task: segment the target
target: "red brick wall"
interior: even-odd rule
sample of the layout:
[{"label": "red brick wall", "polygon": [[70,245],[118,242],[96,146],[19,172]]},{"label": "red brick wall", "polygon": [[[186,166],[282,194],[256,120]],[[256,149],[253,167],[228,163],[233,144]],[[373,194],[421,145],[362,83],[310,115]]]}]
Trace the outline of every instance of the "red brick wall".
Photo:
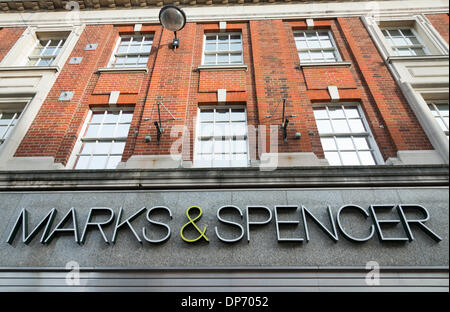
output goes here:
[{"label": "red brick wall", "polygon": [[1,28],[0,31],[0,63],[6,55],[20,37],[25,29],[25,27],[16,27],[14,28]]},{"label": "red brick wall", "polygon": [[[249,125],[281,126],[282,100],[287,99],[286,114],[290,120],[288,128],[288,142],[283,142],[281,131],[278,136],[278,152],[313,152],[320,158],[324,157],[312,108],[314,103],[331,101],[326,86],[337,85],[342,100],[360,103],[384,159],[395,157],[398,150],[433,149],[359,18],[354,17],[314,21],[316,26],[331,30],[343,61],[351,62],[351,66],[299,67],[300,63],[293,35],[293,29],[305,29],[305,21],[291,21],[273,20],[227,23],[227,31],[241,31],[243,40],[243,55],[247,70],[219,71],[203,71],[196,69],[201,64],[204,32],[219,31],[218,23],[187,23],[184,29],[178,33],[180,47],[174,51],[169,46],[174,34],[158,25],[146,25],[144,30],[154,32],[153,45],[148,64],[149,73],[98,73],[98,68],[106,67],[114,48],[119,32],[132,32],[133,26],[94,25],[86,27],[70,56],[83,56],[82,65],[65,65],[36,118],[17,151],[15,156],[54,156],[56,162],[67,163],[91,105],[107,106],[110,91],[121,90],[118,105],[134,106],[134,114],[122,161],[126,161],[133,155],[170,155],[171,146],[182,135],[171,137],[171,131],[175,126],[186,127],[190,136],[184,139],[183,160],[193,160],[197,111],[200,105],[217,104],[217,89],[227,89],[227,101],[229,105],[246,104]],[[160,144],[156,145],[156,129],[152,122],[158,120],[157,102],[162,102],[161,113],[163,133]],[[75,90],[75,97],[69,102],[57,101],[62,90]],[[96,51],[84,51],[87,41],[99,43]],[[251,146],[251,159],[258,159],[255,146]],[[296,132],[302,132],[301,140],[293,139]],[[149,134],[153,141],[149,144],[144,140]],[[270,119],[265,116],[272,114],[278,104],[278,109]],[[269,131],[265,141],[269,143]],[[252,139],[256,134],[250,133]]]},{"label": "red brick wall", "polygon": [[350,18],[338,18],[338,23],[344,38],[348,45],[349,51],[356,67],[357,72],[361,79],[361,83],[366,91],[366,99],[363,99],[363,107],[370,124],[378,145],[384,158],[396,156],[397,151],[402,150],[426,150],[433,149],[423,130],[420,126],[414,114],[384,62],[382,58],[370,37],[361,20],[357,17]]},{"label": "red brick wall", "polygon": [[441,14],[434,14],[426,15],[427,19],[430,21],[433,26],[440,34],[446,41],[448,44],[449,42],[449,15],[448,13],[445,13]]},{"label": "red brick wall", "polygon": [[[112,25],[104,25],[102,26],[87,26],[81,35],[69,58],[74,56],[83,57],[82,63],[78,65],[70,65],[66,63],[43,104],[38,114],[16,152],[15,156],[53,156],[57,162],[66,162],[71,152],[81,126],[88,111],[88,106],[84,105],[87,109],[79,110],[79,106],[86,104],[88,87],[88,83],[94,71],[98,68],[100,56],[105,48],[108,39],[112,33]],[[59,101],[58,99],[62,90],[67,91],[76,91],[71,101]],[[92,51],[88,51],[84,50],[86,45],[93,42],[99,43],[97,49]]]}]

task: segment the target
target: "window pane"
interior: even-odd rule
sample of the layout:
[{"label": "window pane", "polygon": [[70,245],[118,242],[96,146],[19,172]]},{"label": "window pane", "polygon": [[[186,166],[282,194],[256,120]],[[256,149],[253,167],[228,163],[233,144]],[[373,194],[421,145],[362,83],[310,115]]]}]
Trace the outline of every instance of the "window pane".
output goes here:
[{"label": "window pane", "polygon": [[97,145],[95,147],[95,154],[109,154],[112,142],[97,142]]},{"label": "window pane", "polygon": [[90,156],[80,156],[78,159],[75,169],[87,169],[88,164]]},{"label": "window pane", "polygon": [[222,136],[229,136],[231,135],[230,130],[230,125],[227,123],[219,123],[215,124],[215,130],[214,135],[217,136],[221,137]]},{"label": "window pane", "polygon": [[330,118],[334,119],[345,118],[344,113],[341,107],[330,107],[329,110]]},{"label": "window pane", "polygon": [[216,139],[214,142],[214,152],[215,154],[219,154],[230,153],[230,141],[228,140],[224,140]]},{"label": "window pane", "polygon": [[131,123],[133,115],[133,113],[123,112],[121,117],[120,120],[121,123]]},{"label": "window pane", "polygon": [[412,54],[412,52],[407,48],[401,48],[397,49],[397,54],[400,56],[411,56]]},{"label": "window pane", "polygon": [[416,49],[412,49],[414,55],[416,55],[420,56],[425,55],[425,53],[423,49],[421,48],[414,48]]},{"label": "window pane", "polygon": [[350,127],[352,132],[356,133],[361,132],[365,132],[365,129],[363,124],[361,120],[357,119],[351,119],[353,120],[349,120]]},{"label": "window pane", "polygon": [[90,125],[88,129],[87,130],[85,137],[91,138],[92,137],[96,137],[98,133],[99,127],[98,125]]},{"label": "window pane", "polygon": [[247,134],[247,126],[245,122],[234,122],[232,125],[233,133],[231,133],[235,136],[243,136]]},{"label": "window pane", "polygon": [[369,149],[369,146],[366,138],[354,138],[354,142],[358,150]]},{"label": "window pane", "polygon": [[208,51],[216,51],[216,43],[207,43],[205,46],[205,50]]},{"label": "window pane", "polygon": [[103,169],[106,167],[106,163],[108,158],[107,156],[95,156],[91,158],[91,161],[88,169]]},{"label": "window pane", "polygon": [[360,118],[360,116],[357,108],[353,107],[345,107],[345,113],[348,119],[349,118]]},{"label": "window pane", "polygon": [[213,140],[201,140],[200,142],[199,140],[200,148],[200,153],[205,154],[212,154],[213,150]]},{"label": "window pane", "polygon": [[205,64],[215,64],[216,62],[216,55],[205,55],[205,60],[204,58]]},{"label": "window pane", "polygon": [[342,150],[354,150],[354,147],[351,138],[337,138],[337,144],[339,149]]},{"label": "window pane", "polygon": [[374,159],[372,153],[367,151],[368,152],[360,152],[359,155],[361,159],[362,165],[374,165],[376,164]]},{"label": "window pane", "polygon": [[332,131],[331,125],[329,121],[327,120],[317,120],[317,125],[319,133],[331,133]]},{"label": "window pane", "polygon": [[242,55],[240,54],[231,54],[230,57],[230,62],[233,63],[242,63]]},{"label": "window pane", "polygon": [[119,124],[117,128],[117,130],[115,136],[118,137],[127,137],[128,135],[130,125],[128,124]]},{"label": "window pane", "polygon": [[99,136],[100,137],[114,137],[114,133],[116,126],[113,124],[104,124],[101,129]]},{"label": "window pane", "polygon": [[334,138],[321,138],[321,140],[322,146],[324,150],[336,150],[336,146]]},{"label": "window pane", "polygon": [[308,46],[306,42],[307,41],[296,41],[297,50],[298,49],[307,49],[308,47]]},{"label": "window pane", "polygon": [[213,162],[215,167],[230,167],[231,165],[231,158],[229,154],[215,154],[214,157]]},{"label": "window pane", "polygon": [[212,123],[202,123],[200,127],[200,135],[204,137],[208,137],[213,135],[214,133],[214,127]]},{"label": "window pane", "polygon": [[103,122],[106,123],[117,123],[117,122],[119,119],[119,112],[110,112],[108,111]]},{"label": "window pane", "polygon": [[316,119],[328,119],[328,115],[326,110],[325,108],[322,108],[318,109],[314,109],[314,115]]},{"label": "window pane", "polygon": [[232,141],[232,147],[233,145],[232,152],[233,153],[246,153],[247,151],[247,141],[245,140],[235,140],[237,141]]},{"label": "window pane", "polygon": [[399,30],[392,29],[390,30],[389,31],[389,32],[392,37],[397,37],[402,35],[400,33]]},{"label": "window pane", "polygon": [[449,116],[449,105],[447,104],[436,104],[436,107],[439,111],[442,116]]},{"label": "window pane", "polygon": [[360,165],[356,152],[342,152],[341,155],[343,163],[343,165]]},{"label": "window pane", "polygon": [[310,56],[308,52],[300,52],[299,55],[300,60],[303,61],[308,61],[310,60]]},{"label": "window pane", "polygon": [[348,127],[347,121],[345,120],[332,120],[332,122],[335,134],[336,133],[347,133],[351,130]]},{"label": "window pane", "polygon": [[233,156],[232,154],[231,165],[231,166],[236,167],[247,167],[248,165],[248,163],[247,154],[234,154]]},{"label": "window pane", "polygon": [[228,51],[229,49],[229,47],[228,42],[226,43],[219,43],[218,46],[218,51]]},{"label": "window pane", "polygon": [[101,123],[104,117],[104,112],[100,113],[93,113],[90,123]]},{"label": "window pane", "polygon": [[122,157],[120,156],[111,156],[108,161],[106,169],[115,169],[121,160]]},{"label": "window pane", "polygon": [[229,121],[230,117],[229,114],[229,110],[227,109],[219,109],[217,110],[216,111],[216,122],[227,121]]},{"label": "window pane", "polygon": [[404,36],[414,36],[414,35],[410,29],[401,29],[401,33],[402,32]]},{"label": "window pane", "polygon": [[218,57],[218,64],[224,64],[229,63],[229,55],[227,54],[219,54]]},{"label": "window pane", "polygon": [[214,117],[214,112],[211,108],[211,110],[201,110],[200,115],[200,120],[203,121],[213,121]]},{"label": "window pane", "polygon": [[337,165],[341,165],[341,162],[339,156],[337,152],[325,152],[325,157],[328,161],[330,165],[334,166]]},{"label": "window pane", "polygon": [[0,138],[4,138],[6,137],[5,134],[8,128],[7,126],[0,126]]},{"label": "window pane", "polygon": [[231,120],[234,121],[245,121],[246,117],[245,110],[243,109],[233,109],[231,115]]},{"label": "window pane", "polygon": [[37,63],[36,65],[39,66],[50,66],[53,60],[53,58],[49,59],[40,59]]},{"label": "window pane", "polygon": [[86,142],[86,144],[85,142],[81,153],[84,154],[90,154],[94,152],[95,144],[97,143],[93,142]]},{"label": "window pane", "polygon": [[212,155],[197,155],[195,162],[195,165],[198,167],[212,167]]},{"label": "window pane", "polygon": [[319,43],[321,43],[321,47],[324,48],[332,48],[333,46],[331,41],[329,40],[324,40]]},{"label": "window pane", "polygon": [[112,147],[111,154],[122,154],[124,150],[126,142],[114,142]]}]

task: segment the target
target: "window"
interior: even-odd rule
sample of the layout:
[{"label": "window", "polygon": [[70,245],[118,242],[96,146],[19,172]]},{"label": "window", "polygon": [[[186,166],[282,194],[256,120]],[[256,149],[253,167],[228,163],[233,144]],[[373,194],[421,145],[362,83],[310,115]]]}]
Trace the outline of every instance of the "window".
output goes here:
[{"label": "window", "polygon": [[28,65],[39,66],[50,66],[60,52],[66,40],[66,36],[59,35],[61,36],[56,36],[52,38],[46,38],[42,36],[38,39],[35,47],[33,51],[29,57]]},{"label": "window", "polygon": [[0,112],[0,146],[4,142],[6,138],[10,135],[13,129],[17,123],[19,116],[20,118],[21,111],[4,111],[3,113],[1,109]]},{"label": "window", "polygon": [[331,32],[324,30],[319,31],[298,31],[294,32],[295,41],[301,63],[328,62],[336,62],[341,60],[340,56],[333,38]]},{"label": "window", "polygon": [[81,140],[82,142],[81,152],[78,154],[78,158],[74,169],[115,169],[122,157],[129,129],[133,114],[132,110],[121,109],[117,110],[92,111],[84,136]]},{"label": "window", "polygon": [[447,137],[448,140],[449,136],[449,104],[448,100],[444,101],[429,101],[428,104],[432,114],[434,117],[436,121],[444,132]]},{"label": "window", "polygon": [[153,40],[153,33],[148,35],[138,36],[120,36],[117,48],[111,62],[111,67],[130,67],[147,66],[148,59],[150,54]]},{"label": "window", "polygon": [[204,52],[203,65],[222,65],[243,64],[243,58],[242,37],[240,33],[222,33],[220,34],[205,34],[204,47]]},{"label": "window", "polygon": [[353,105],[342,105],[334,106],[331,105],[327,106],[314,108],[314,114],[321,141],[325,156],[331,165],[376,165],[376,160],[375,152],[377,153],[376,147],[363,116],[363,114],[359,106]]},{"label": "window", "polygon": [[412,28],[386,28],[381,30],[385,38],[396,56],[419,56],[428,54],[423,43],[422,42],[419,37]]},{"label": "window", "polygon": [[214,107],[212,108],[200,108],[198,121],[196,147],[196,153],[194,161],[194,166],[199,167],[248,167],[248,153],[247,130],[246,111],[244,107]]}]

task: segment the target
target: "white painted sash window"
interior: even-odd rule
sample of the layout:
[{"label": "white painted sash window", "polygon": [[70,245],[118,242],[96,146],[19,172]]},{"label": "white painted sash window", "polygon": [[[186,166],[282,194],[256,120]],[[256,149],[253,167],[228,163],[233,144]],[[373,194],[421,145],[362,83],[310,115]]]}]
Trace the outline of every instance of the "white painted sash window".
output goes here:
[{"label": "white painted sash window", "polygon": [[13,129],[17,123],[21,113],[20,111],[6,111],[2,112],[0,109],[0,145],[2,144],[11,133]]},{"label": "white painted sash window", "polygon": [[197,167],[247,167],[249,162],[248,151],[247,126],[247,119],[245,107],[211,107],[199,109],[198,117],[195,153],[194,166]]},{"label": "white painted sash window", "polygon": [[119,37],[118,45],[112,58],[110,65],[110,67],[134,67],[147,66],[148,60],[150,54],[153,41],[153,34],[147,34],[149,35],[136,36],[124,35]]},{"label": "white painted sash window", "polygon": [[242,37],[241,33],[227,33],[211,34],[209,33],[204,35],[204,44],[203,65],[224,65],[243,64],[243,56]]},{"label": "white painted sash window", "polygon": [[325,156],[330,165],[375,165],[381,161],[381,157],[369,129],[361,108],[357,105],[339,104],[341,105],[328,105],[314,108],[314,114],[321,141]]},{"label": "white painted sash window", "polygon": [[427,50],[419,37],[412,28],[386,28],[382,29],[382,33],[396,56],[420,56],[428,54]]},{"label": "white painted sash window", "polygon": [[118,109],[116,110],[91,111],[88,117],[89,118],[84,135],[81,140],[82,146],[75,165],[75,169],[115,169],[121,160],[129,130],[133,114],[132,109]]},{"label": "white painted sash window", "polygon": [[448,140],[449,136],[449,104],[448,100],[443,100],[445,101],[429,101],[428,104],[429,107],[433,116],[440,127],[444,132],[447,137]]},{"label": "white painted sash window", "polygon": [[332,35],[330,31],[324,30],[314,30],[312,31],[295,31],[294,34],[297,49],[300,60],[300,63],[331,62],[337,62],[341,60],[341,58]]},{"label": "white painted sash window", "polygon": [[39,39],[36,44],[35,48],[29,57],[28,65],[39,66],[51,66],[53,62],[60,52],[65,43],[66,39],[61,37],[62,38],[53,38]]}]

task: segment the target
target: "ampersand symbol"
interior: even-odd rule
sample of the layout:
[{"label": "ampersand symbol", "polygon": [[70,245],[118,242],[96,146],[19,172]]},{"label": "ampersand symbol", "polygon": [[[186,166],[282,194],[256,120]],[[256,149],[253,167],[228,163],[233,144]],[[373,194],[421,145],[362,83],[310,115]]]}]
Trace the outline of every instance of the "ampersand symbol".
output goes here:
[{"label": "ampersand symbol", "polygon": [[[195,242],[202,238],[202,237],[207,241],[209,242],[209,240],[205,235],[207,227],[208,226],[205,226],[203,231],[200,230],[194,222],[202,216],[202,210],[200,207],[196,206],[190,206],[186,211],[187,218],[189,219],[189,222],[184,225],[180,230],[180,234],[183,240],[190,243]],[[190,224],[192,224],[200,234],[201,235],[194,239],[188,239],[184,237],[183,232],[185,227],[189,225]],[[199,210],[199,212],[198,216],[193,219],[191,219],[189,212],[189,211],[194,208]]]}]

